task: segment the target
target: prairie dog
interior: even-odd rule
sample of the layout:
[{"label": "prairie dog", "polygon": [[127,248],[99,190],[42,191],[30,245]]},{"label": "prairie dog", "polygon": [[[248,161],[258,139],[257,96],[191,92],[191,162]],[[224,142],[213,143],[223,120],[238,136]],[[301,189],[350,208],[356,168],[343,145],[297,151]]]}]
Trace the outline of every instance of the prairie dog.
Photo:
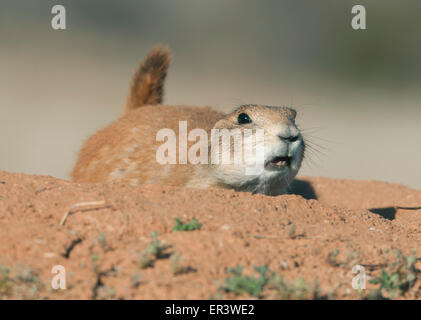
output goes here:
[{"label": "prairie dog", "polygon": [[[219,187],[270,195],[278,195],[284,193],[289,184],[297,174],[303,160],[305,145],[302,135],[295,123],[296,112],[292,108],[257,105],[243,105],[236,108],[232,113],[225,115],[208,107],[180,106],[162,106],[163,86],[171,58],[169,49],[159,46],[152,49],[135,73],[122,117],[107,127],[98,131],[86,141],[80,152],[77,162],[71,174],[72,179],[77,182],[103,182],[122,181],[132,185],[155,183],[167,185],[200,188]],[[227,129],[242,134],[248,130],[254,140],[239,140],[243,147],[251,146],[256,149],[257,145],[264,146],[259,155],[262,160],[262,171],[247,175],[246,164],[242,161],[225,163],[221,161],[217,163],[210,161],[214,151],[208,142],[206,146],[208,163],[160,164],[157,160],[157,150],[164,143],[157,140],[157,133],[164,128],[173,130],[179,139],[180,121],[187,121],[187,130],[202,128],[211,137],[213,129]],[[224,142],[222,138],[217,144],[222,148],[228,144],[232,147],[234,143],[232,138]],[[263,129],[264,133],[260,140],[256,133],[258,129]],[[197,141],[187,141],[187,148],[191,147]],[[179,159],[178,145],[183,142],[177,141],[177,159]],[[230,148],[229,152],[233,157],[235,148]],[[258,155],[257,150],[254,157],[255,163]]]}]

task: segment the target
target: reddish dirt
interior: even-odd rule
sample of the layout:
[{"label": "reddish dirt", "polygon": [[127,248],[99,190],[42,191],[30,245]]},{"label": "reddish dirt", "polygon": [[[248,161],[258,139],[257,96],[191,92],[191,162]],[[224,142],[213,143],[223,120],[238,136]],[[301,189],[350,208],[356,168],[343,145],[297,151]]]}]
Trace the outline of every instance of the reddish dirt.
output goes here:
[{"label": "reddish dirt", "polygon": [[[369,291],[380,286],[367,283],[367,289],[360,293],[352,288],[352,266],[359,264],[367,266],[368,276],[377,277],[383,268],[393,260],[392,250],[399,249],[406,255],[411,255],[411,249],[421,252],[421,192],[399,185],[380,182],[339,180],[307,177],[295,182],[295,192],[302,195],[288,195],[273,197],[222,190],[198,190],[150,185],[133,187],[122,184],[79,184],[48,177],[0,172],[0,298],[90,299],[94,298],[161,299],[250,298],[246,295],[238,296],[218,289],[228,276],[227,268],[243,265],[245,274],[252,274],[253,266],[269,265],[269,269],[291,282],[302,277],[309,286],[318,280],[321,295],[338,299],[355,299],[367,297]],[[151,242],[151,231],[157,231],[159,240],[167,244],[163,259],[156,260],[153,267],[142,269],[139,263],[142,253]],[[53,290],[51,286],[53,265],[64,265],[67,275],[67,290]],[[202,225],[200,230],[171,232],[176,217],[186,222],[195,217]],[[87,206],[78,208],[68,217],[64,226],[60,226],[60,219],[76,203],[105,200],[105,206]],[[413,286],[396,298],[421,298],[421,281],[417,280]],[[174,261],[168,256],[174,253],[181,255],[180,264],[186,272],[174,275]],[[259,298],[282,298],[274,290],[266,289]]]}]

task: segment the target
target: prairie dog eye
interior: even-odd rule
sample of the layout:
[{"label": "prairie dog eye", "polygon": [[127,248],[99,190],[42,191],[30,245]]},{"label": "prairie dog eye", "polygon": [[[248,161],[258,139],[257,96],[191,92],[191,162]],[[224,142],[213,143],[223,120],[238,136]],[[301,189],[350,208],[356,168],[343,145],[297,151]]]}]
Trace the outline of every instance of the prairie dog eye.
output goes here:
[{"label": "prairie dog eye", "polygon": [[249,116],[245,113],[241,113],[240,115],[239,113],[238,119],[238,123],[240,124],[244,124],[251,123],[252,121]]}]

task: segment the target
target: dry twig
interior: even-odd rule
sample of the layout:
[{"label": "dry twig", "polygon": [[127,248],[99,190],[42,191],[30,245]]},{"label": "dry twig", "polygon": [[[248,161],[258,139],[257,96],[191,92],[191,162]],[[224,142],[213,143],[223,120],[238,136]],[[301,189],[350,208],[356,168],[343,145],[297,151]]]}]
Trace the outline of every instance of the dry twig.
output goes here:
[{"label": "dry twig", "polygon": [[66,213],[65,213],[60,222],[60,226],[63,226],[65,223],[68,217],[76,211],[75,209],[78,209],[82,207],[89,206],[96,206],[93,208],[91,208],[83,210],[84,211],[95,210],[104,207],[106,203],[104,199],[100,201],[83,202],[77,203],[72,205]]}]

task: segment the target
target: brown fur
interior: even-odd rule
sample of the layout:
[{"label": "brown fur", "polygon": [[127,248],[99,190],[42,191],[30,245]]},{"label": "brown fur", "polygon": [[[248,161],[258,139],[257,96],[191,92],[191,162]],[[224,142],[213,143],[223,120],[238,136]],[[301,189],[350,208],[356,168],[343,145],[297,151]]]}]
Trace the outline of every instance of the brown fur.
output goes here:
[{"label": "brown fur", "polygon": [[145,105],[151,105],[162,104],[164,92],[163,86],[171,59],[171,55],[168,48],[162,48],[161,46],[157,46],[150,51],[150,52],[143,63],[138,68],[132,79],[132,83],[125,110],[126,113],[139,107]]}]

